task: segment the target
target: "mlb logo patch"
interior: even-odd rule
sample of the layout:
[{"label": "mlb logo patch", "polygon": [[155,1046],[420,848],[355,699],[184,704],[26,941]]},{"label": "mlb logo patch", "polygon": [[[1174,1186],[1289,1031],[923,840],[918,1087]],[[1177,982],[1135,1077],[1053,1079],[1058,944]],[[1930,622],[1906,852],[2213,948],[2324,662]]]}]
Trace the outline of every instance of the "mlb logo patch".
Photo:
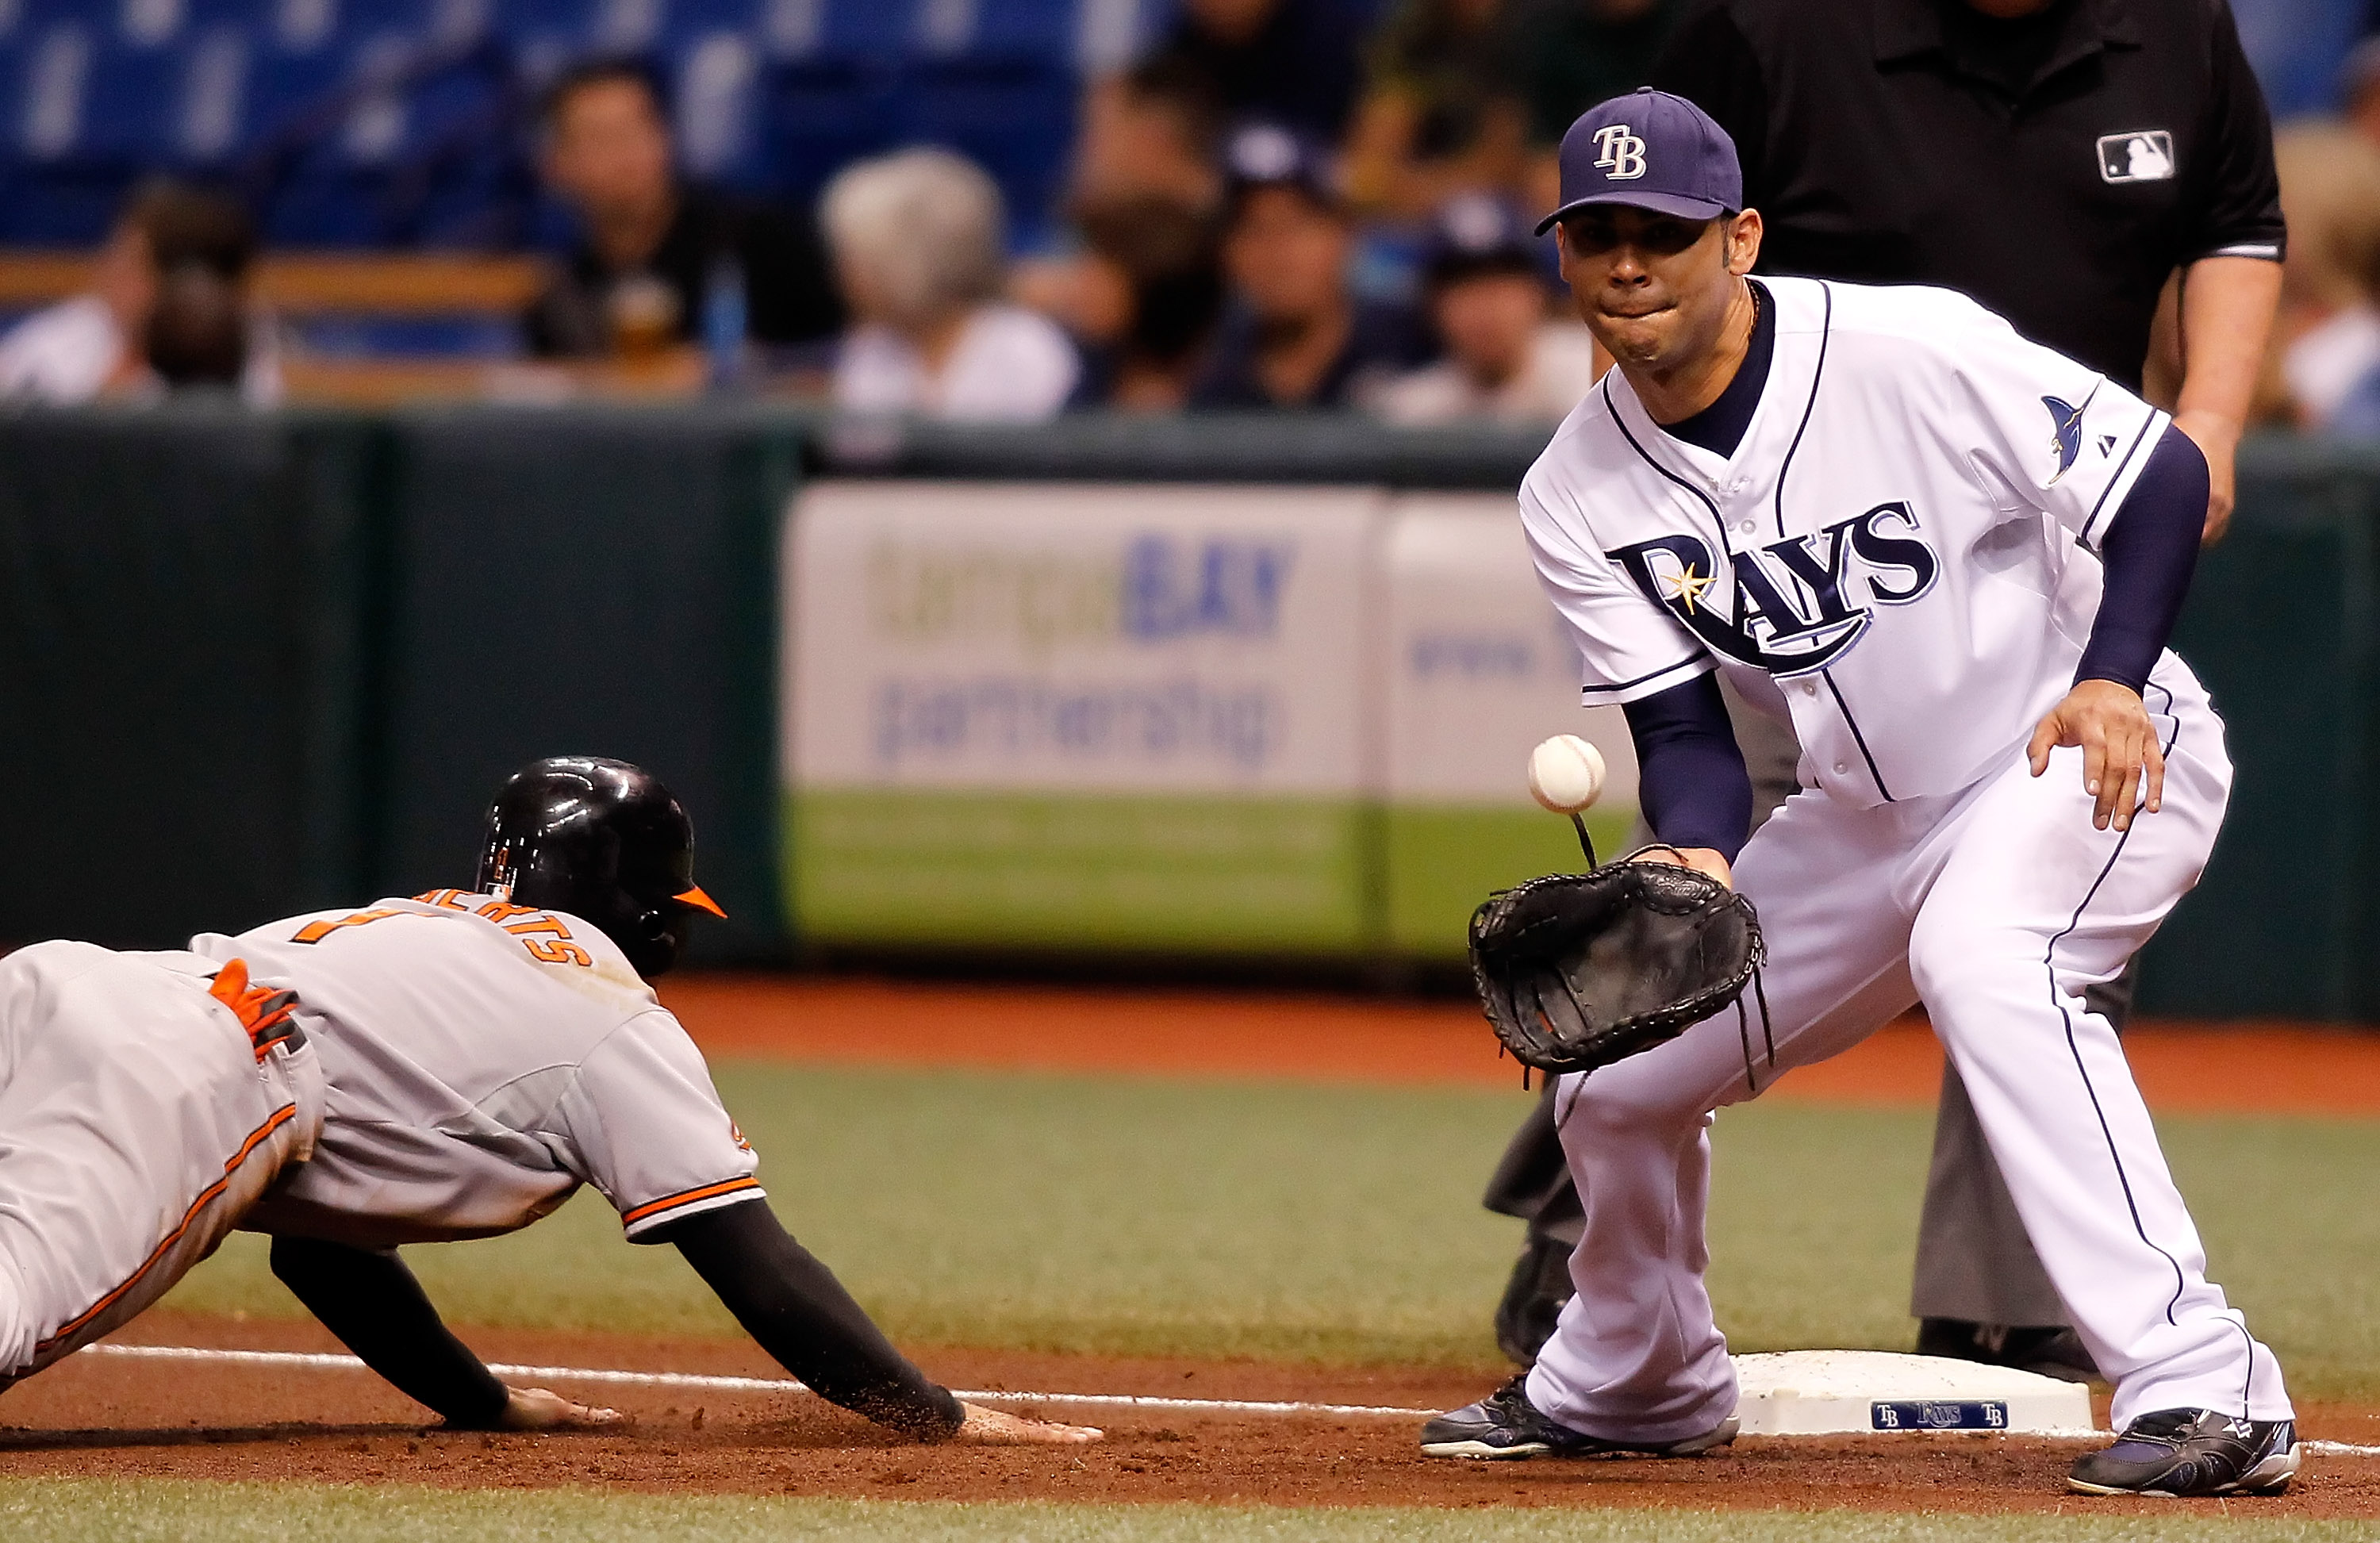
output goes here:
[{"label": "mlb logo patch", "polygon": [[2176,175],[2172,134],[2165,130],[2141,130],[2101,136],[2096,142],[2100,175],[2105,182],[2117,184],[2172,179]]}]

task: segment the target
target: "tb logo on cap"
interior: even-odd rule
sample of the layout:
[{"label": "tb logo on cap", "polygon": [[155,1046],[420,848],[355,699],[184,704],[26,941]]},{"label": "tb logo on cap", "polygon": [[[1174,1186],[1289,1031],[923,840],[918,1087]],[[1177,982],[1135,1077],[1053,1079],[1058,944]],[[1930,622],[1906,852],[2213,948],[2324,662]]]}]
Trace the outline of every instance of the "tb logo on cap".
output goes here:
[{"label": "tb logo on cap", "polygon": [[1629,180],[1643,176],[1647,169],[1645,156],[1646,141],[1633,134],[1627,125],[1611,125],[1596,129],[1593,137],[1598,152],[1594,165],[1607,172],[1610,180]]}]

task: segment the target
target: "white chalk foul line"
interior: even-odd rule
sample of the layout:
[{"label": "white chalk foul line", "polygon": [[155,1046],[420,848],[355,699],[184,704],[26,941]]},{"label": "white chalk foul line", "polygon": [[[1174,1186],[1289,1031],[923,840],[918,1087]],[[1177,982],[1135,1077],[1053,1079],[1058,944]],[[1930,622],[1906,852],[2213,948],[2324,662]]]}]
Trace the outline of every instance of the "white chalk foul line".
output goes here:
[{"label": "white chalk foul line", "polygon": [[[1354,1416],[1427,1417],[1438,1410],[1300,1402],[1194,1399],[1154,1396],[992,1391],[953,1391],[957,1398],[978,1403],[1056,1403],[1102,1407],[1261,1415],[1322,1415]],[[674,1387],[726,1391],[790,1392],[809,1391],[795,1379],[495,1363],[488,1370],[499,1376],[616,1385]],[[362,1370],[365,1363],[349,1355],[103,1343],[86,1345],[79,1354],[121,1357],[224,1363],[315,1369]],[[2380,1446],[2309,1440],[2301,1444],[2309,1455],[2380,1457]],[[2034,1433],[2058,1440],[2105,1440],[2109,1433],[2095,1429]]]},{"label": "white chalk foul line", "polygon": [[[1050,1403],[1103,1407],[1259,1415],[1316,1415],[1358,1416],[1427,1417],[1438,1410],[1301,1402],[1197,1399],[1153,1396],[1029,1391],[953,1390],[954,1397],[977,1403]],[[808,1391],[795,1379],[490,1363],[488,1370],[499,1376],[616,1385],[674,1387],[727,1391],[794,1392]],[[361,1360],[349,1355],[232,1350],[195,1347],[96,1343],[84,1347],[80,1354],[125,1357],[224,1363],[315,1369],[366,1369]]]}]

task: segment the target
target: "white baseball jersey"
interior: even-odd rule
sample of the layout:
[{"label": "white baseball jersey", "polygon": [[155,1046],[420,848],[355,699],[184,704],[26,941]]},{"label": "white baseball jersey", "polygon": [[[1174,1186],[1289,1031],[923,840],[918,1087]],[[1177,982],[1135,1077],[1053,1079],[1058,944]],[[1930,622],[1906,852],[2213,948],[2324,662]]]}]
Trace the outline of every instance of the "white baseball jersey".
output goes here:
[{"label": "white baseball jersey", "polygon": [[2002,320],[1950,290],[1762,278],[1777,308],[1774,355],[1761,402],[1734,455],[1726,459],[1662,432],[1616,370],[1571,414],[1523,482],[1519,504],[1542,578],[1582,649],[1587,705],[1633,701],[1719,668],[1753,702],[1788,711],[1803,751],[1802,780],[1859,808],[1953,791],[1974,782],[2069,689],[2095,600],[2095,576],[2065,572],[2075,542],[2094,549],[2168,419],[2119,384],[2018,334]]},{"label": "white baseball jersey", "polygon": [[189,950],[212,960],[243,959],[255,985],[297,993],[296,1019],[319,1058],[326,1087],[323,1123],[310,1160],[290,1170],[241,1223],[248,1230],[314,1236],[367,1247],[497,1234],[528,1225],[590,1182],[617,1208],[631,1240],[668,1221],[760,1197],[753,1154],[721,1103],[699,1052],[613,944],[589,922],[480,895],[451,890],[276,922],[236,937],[202,933]]}]

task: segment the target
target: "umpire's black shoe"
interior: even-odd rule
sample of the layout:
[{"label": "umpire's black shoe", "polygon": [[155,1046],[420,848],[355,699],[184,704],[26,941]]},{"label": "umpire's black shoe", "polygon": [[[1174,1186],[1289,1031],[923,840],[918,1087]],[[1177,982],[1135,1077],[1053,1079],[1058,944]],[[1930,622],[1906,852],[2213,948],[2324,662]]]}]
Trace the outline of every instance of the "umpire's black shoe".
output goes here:
[{"label": "umpire's black shoe", "polygon": [[2292,1421],[2254,1422],[2207,1410],[2184,1408],[2154,1412],[2134,1419],[2110,1446],[2079,1459],[2070,1474],[2070,1489],[2098,1495],[2133,1494],[2168,1498],[2240,1494],[2276,1495],[2285,1490],[2300,1466],[2301,1457]]},{"label": "umpire's black shoe", "polygon": [[1921,1318],[1914,1353],[2011,1367],[2081,1384],[2102,1379],[2092,1356],[2073,1329],[2061,1326],[2010,1326],[1940,1318]]},{"label": "umpire's black shoe", "polygon": [[1533,1366],[1543,1346],[1553,1333],[1562,1308],[1574,1293],[1568,1268],[1574,1244],[1532,1232],[1516,1263],[1496,1312],[1494,1325],[1499,1346],[1507,1358],[1525,1369]]},{"label": "umpire's black shoe", "polygon": [[1512,1379],[1489,1397],[1432,1419],[1422,1428],[1421,1444],[1424,1454],[1439,1457],[1512,1460],[1545,1456],[1577,1457],[1626,1453],[1670,1457],[1693,1455],[1733,1441],[1739,1422],[1731,1415],[1713,1431],[1667,1443],[1634,1443],[1606,1440],[1570,1429],[1536,1410],[1525,1397],[1525,1375]]}]

